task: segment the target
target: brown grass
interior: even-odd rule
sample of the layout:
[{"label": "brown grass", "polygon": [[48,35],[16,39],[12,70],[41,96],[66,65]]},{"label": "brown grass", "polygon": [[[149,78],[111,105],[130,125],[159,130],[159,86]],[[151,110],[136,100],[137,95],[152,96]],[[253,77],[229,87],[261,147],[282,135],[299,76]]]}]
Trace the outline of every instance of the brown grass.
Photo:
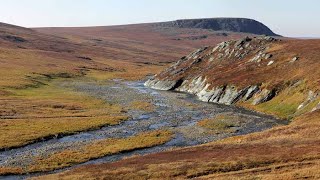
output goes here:
[{"label": "brown grass", "polygon": [[[65,76],[72,78],[84,76],[97,80],[121,79],[132,80],[144,79],[146,75],[157,73],[171,62],[193,49],[195,44],[172,40],[172,36],[153,31],[151,27],[144,26],[131,28],[120,33],[112,27],[109,32],[102,33],[100,27],[88,34],[88,30],[75,31],[68,29],[60,37],[44,34],[23,28],[0,25],[0,34],[5,36],[8,34],[25,39],[25,42],[19,43],[4,40],[0,37],[0,115],[1,121],[0,134],[0,149],[8,149],[26,145],[44,139],[98,128],[103,126],[117,124],[126,119],[121,113],[122,107],[104,102],[68,89],[58,87],[55,83]],[[142,102],[135,102],[132,107],[152,111],[153,107],[149,104]],[[55,30],[51,32],[38,30],[42,32],[55,34]],[[197,44],[202,45],[206,43],[200,40]],[[88,60],[78,57],[88,57],[93,60]],[[97,41],[92,39],[102,39]],[[142,39],[135,37],[143,37]]]},{"label": "brown grass", "polygon": [[[163,130],[159,131],[145,132],[128,138],[118,139],[112,139],[98,140],[76,149],[64,150],[50,155],[45,157],[41,157],[35,158],[34,162],[30,166],[26,167],[23,173],[40,172],[51,171],[56,169],[60,169],[66,167],[89,161],[89,160],[96,159],[101,157],[139,149],[151,147],[158,145],[163,144],[169,141],[172,137],[172,133],[168,131]],[[19,168],[9,168],[0,168],[1,175],[10,174],[20,174],[21,172]]]},{"label": "brown grass", "polygon": [[149,112],[151,112],[155,110],[155,106],[150,102],[136,101],[132,102],[131,101],[130,107],[131,109],[144,111]]},{"label": "brown grass", "polygon": [[64,135],[73,134],[77,132],[95,129],[105,126],[118,124],[128,118],[121,114],[122,108],[117,105],[113,105],[103,101],[95,99],[84,94],[73,92],[72,90],[61,88],[57,85],[59,82],[58,80],[38,88],[31,88],[15,90],[11,90],[12,95],[11,95],[1,99],[0,124],[0,149],[4,149],[22,146],[28,144],[47,138],[51,138]]},{"label": "brown grass", "polygon": [[0,149],[8,149],[18,147],[29,144],[46,139],[62,136],[73,134],[78,132],[91,130],[98,129],[104,126],[111,125],[115,125],[126,119],[126,117],[120,116],[101,116],[99,117],[75,118],[55,118],[27,120],[22,119],[8,120],[0,120]]},{"label": "brown grass", "polygon": [[220,114],[218,115],[212,119],[205,119],[198,122],[198,126],[212,130],[218,133],[221,132],[232,132],[235,131],[230,128],[237,126],[238,126],[239,123],[238,120],[240,117],[234,115],[224,114]]},{"label": "brown grass", "polygon": [[[278,177],[284,179],[287,177],[317,177],[317,167],[319,167],[320,151],[319,116],[320,112],[318,111],[300,117],[295,119],[291,125],[276,128],[263,132],[242,136],[229,138],[224,140],[200,146],[175,150],[167,152],[139,157],[135,157],[117,162],[100,165],[90,165],[53,175],[41,177],[47,179],[51,179],[59,177],[60,179],[77,178],[96,178],[96,177],[116,179],[126,178],[130,179],[145,178],[165,179],[188,178],[196,177],[203,178],[218,178],[222,179],[229,178],[242,178],[240,177],[273,179]],[[297,174],[298,170],[302,166],[304,170]]]}]

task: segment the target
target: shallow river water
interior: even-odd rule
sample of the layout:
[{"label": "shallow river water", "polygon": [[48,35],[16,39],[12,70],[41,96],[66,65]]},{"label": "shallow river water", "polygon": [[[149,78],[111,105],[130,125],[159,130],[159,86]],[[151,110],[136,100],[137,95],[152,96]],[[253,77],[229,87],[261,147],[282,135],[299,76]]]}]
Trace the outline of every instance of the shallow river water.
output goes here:
[{"label": "shallow river water", "polygon": [[[235,107],[207,103],[196,100],[194,96],[175,92],[158,91],[147,88],[143,86],[143,82],[127,82],[119,80],[115,80],[104,84],[99,84],[95,82],[65,82],[60,84],[61,87],[69,88],[112,103],[119,104],[125,107],[134,101],[147,101],[152,103],[155,107],[155,111],[149,112],[134,110],[128,110],[127,115],[132,118],[118,125],[107,127],[95,131],[85,132],[56,139],[53,139],[29,145],[28,146],[7,151],[0,152],[0,166],[15,166],[22,167],[26,166],[32,162],[32,157],[39,156],[43,156],[66,149],[75,148],[82,146],[95,140],[109,138],[123,138],[135,135],[141,132],[160,129],[169,129],[175,133],[174,138],[165,144],[155,147],[109,156],[95,160],[90,161],[70,168],[73,168],[85,164],[94,164],[115,161],[119,160],[123,158],[138,154],[140,155],[159,152],[178,147],[184,147],[202,144],[232,136],[241,135],[265,130],[278,125],[286,124],[286,122],[265,115]],[[197,125],[198,121],[216,116],[219,114],[231,115],[236,118],[236,125],[230,128],[233,130],[226,132],[213,132]],[[0,177],[0,179],[22,179],[33,176],[58,172],[62,170],[45,173],[20,176],[14,176]]]}]

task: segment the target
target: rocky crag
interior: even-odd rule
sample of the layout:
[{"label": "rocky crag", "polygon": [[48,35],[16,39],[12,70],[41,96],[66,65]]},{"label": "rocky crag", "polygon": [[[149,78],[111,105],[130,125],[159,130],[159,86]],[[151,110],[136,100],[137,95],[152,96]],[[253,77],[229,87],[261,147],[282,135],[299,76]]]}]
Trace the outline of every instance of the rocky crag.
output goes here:
[{"label": "rocky crag", "polygon": [[209,29],[215,31],[226,31],[243,33],[247,33],[260,35],[277,36],[279,36],[272,31],[272,30],[263,24],[257,21],[252,19],[240,18],[209,18],[205,19],[191,19],[179,20],[161,23],[155,24],[158,26],[166,27],[187,28]]},{"label": "rocky crag", "polygon": [[[214,47],[206,47],[198,49],[187,56],[182,58],[175,64],[146,82],[145,86],[160,90],[169,90],[189,93],[195,95],[202,101],[230,105],[238,103],[247,104],[251,106],[256,106],[274,99],[280,94],[283,96],[290,96],[294,101],[289,103],[290,107],[284,114],[287,115],[297,113],[306,107],[315,110],[316,107],[307,107],[311,104],[314,104],[319,98],[317,85],[313,86],[309,81],[313,78],[301,73],[303,69],[312,69],[311,65],[304,67],[301,65],[302,61],[311,61],[300,57],[288,44],[295,44],[289,40],[281,40],[266,36],[264,37],[248,37],[238,40],[223,42]],[[293,94],[299,94],[300,99],[294,99]]]}]

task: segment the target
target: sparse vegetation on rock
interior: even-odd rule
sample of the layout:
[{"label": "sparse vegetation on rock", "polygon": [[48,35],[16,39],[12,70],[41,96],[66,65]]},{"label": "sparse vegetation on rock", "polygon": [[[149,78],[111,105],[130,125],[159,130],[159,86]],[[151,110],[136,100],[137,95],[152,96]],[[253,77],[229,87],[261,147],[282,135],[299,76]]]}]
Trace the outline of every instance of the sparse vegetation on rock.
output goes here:
[{"label": "sparse vegetation on rock", "polygon": [[[292,62],[292,54],[296,54],[300,51],[299,47],[303,48],[306,42],[313,43],[313,41],[293,40],[281,40],[270,37],[246,37],[236,41],[229,41],[223,42],[214,47],[206,47],[197,50],[180,60],[175,64],[146,82],[146,86],[162,90],[172,90],[190,93],[195,95],[202,101],[229,105],[234,104],[238,104],[255,109],[253,106],[249,106],[249,104],[258,105],[271,101],[280,94],[287,89],[294,91],[297,82],[306,81],[304,92],[310,91],[316,92],[320,89],[315,83],[320,72],[315,69],[319,62],[312,55],[319,46],[317,45],[312,49],[299,53],[304,55],[303,65],[294,65],[287,62]],[[284,118],[288,118],[300,112],[307,112],[302,110],[305,106],[301,106],[302,109],[296,109],[278,117]],[[306,100],[301,98],[300,101],[293,102],[292,106],[297,107]],[[268,113],[279,115],[276,108],[271,112],[268,110]],[[312,75],[308,73],[311,70],[316,73]],[[318,96],[311,101],[315,103]],[[295,57],[294,62],[301,58]]]}]

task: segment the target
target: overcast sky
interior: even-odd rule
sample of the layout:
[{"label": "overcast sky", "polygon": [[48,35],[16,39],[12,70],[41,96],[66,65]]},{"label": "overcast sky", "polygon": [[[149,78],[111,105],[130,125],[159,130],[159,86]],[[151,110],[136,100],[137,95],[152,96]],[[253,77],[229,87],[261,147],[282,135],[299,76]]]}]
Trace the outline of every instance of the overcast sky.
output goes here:
[{"label": "overcast sky", "polygon": [[242,17],[255,19],[263,23],[269,27],[275,32],[282,35],[294,37],[320,37],[320,0],[0,0],[0,22],[3,22],[28,27],[35,27],[90,26],[113,25],[152,22],[191,18],[231,17]]}]

